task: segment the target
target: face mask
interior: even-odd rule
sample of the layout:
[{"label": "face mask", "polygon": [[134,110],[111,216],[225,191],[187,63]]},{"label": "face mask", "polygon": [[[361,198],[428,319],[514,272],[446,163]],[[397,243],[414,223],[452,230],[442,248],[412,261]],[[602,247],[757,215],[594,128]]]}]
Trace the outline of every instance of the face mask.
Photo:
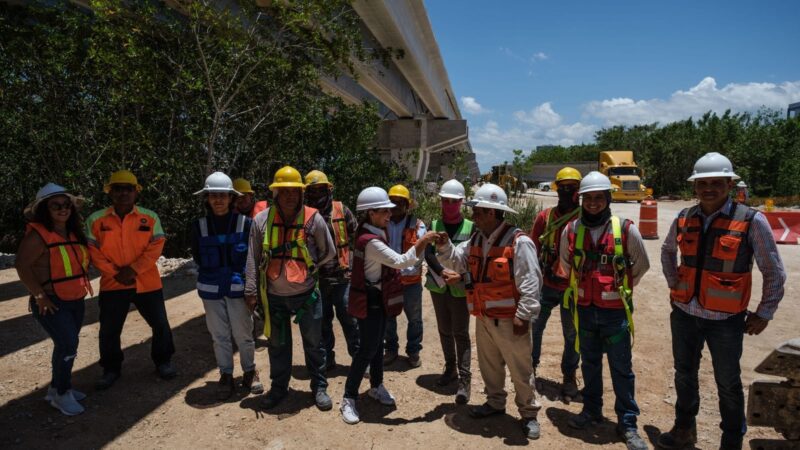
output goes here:
[{"label": "face mask", "polygon": [[562,213],[570,212],[579,206],[579,196],[577,187],[573,186],[560,186],[557,188],[558,200],[558,210]]},{"label": "face mask", "polygon": [[327,211],[327,209],[331,202],[331,197],[330,192],[326,194],[315,198],[306,195],[307,205],[316,209],[323,213]]},{"label": "face mask", "polygon": [[456,203],[442,203],[441,208],[442,206],[443,222],[447,224],[455,224],[461,222],[463,219],[461,212],[461,206],[462,202],[460,200]]}]

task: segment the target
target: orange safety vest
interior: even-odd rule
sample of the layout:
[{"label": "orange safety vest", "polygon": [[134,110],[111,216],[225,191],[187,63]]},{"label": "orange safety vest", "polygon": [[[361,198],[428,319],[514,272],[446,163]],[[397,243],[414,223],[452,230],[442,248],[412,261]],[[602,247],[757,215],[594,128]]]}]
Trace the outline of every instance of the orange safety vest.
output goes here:
[{"label": "orange safety vest", "polygon": [[333,201],[330,220],[330,224],[333,231],[333,236],[337,251],[338,262],[340,269],[347,270],[350,266],[350,259],[349,238],[345,216],[343,203],[338,201]]},{"label": "orange safety vest", "polygon": [[672,302],[687,303],[693,298],[697,298],[701,306],[708,310],[735,314],[746,310],[750,299],[752,283],[752,269],[754,257],[754,251],[747,241],[747,235],[756,211],[742,204],[732,203],[730,214],[720,213],[704,231],[703,222],[699,216],[700,208],[696,206],[682,210],[678,217],[676,238],[681,255],[681,263],[678,268],[678,281],[670,291]]},{"label": "orange safety vest", "polygon": [[[412,215],[406,217],[405,225],[402,234],[402,242],[401,247],[404,254],[417,243],[418,239],[418,235],[417,235],[419,228],[421,222]],[[421,282],[421,270],[418,271],[420,272],[415,275],[401,275],[400,280],[403,285],[409,285],[419,283]]]},{"label": "orange safety vest", "polygon": [[264,250],[269,252],[268,259],[267,276],[274,281],[280,277],[281,271],[285,268],[287,281],[294,283],[301,283],[307,281],[310,265],[314,265],[308,254],[306,243],[306,229],[309,223],[318,211],[311,207],[305,206],[298,214],[294,224],[284,226],[280,214],[276,214],[274,208],[269,208],[269,215],[265,229]]},{"label": "orange safety vest", "polygon": [[60,234],[48,230],[42,223],[29,223],[26,234],[32,231],[36,231],[44,241],[49,252],[49,260],[50,272],[49,279],[43,283],[51,285],[57,297],[62,300],[67,301],[81,300],[89,293],[93,293],[88,276],[89,255],[87,246],[78,242],[74,233],[70,233],[66,241]]},{"label": "orange safety vest", "polygon": [[514,246],[517,238],[525,233],[510,224],[504,223],[503,228],[499,234],[501,237],[495,246],[491,246],[484,259],[482,244],[483,238],[482,233],[474,233],[469,242],[469,253],[468,260],[469,270],[472,280],[472,287],[467,282],[467,302],[468,310],[472,315],[498,319],[514,318],[520,296],[515,284],[513,270]]}]

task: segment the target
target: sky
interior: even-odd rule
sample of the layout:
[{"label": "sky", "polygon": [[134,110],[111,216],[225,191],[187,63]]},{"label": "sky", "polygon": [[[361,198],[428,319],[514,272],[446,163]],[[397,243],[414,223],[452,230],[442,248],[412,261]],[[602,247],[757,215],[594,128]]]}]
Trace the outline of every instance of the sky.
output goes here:
[{"label": "sky", "polygon": [[425,0],[425,4],[462,116],[468,121],[470,141],[482,172],[488,171],[491,165],[513,160],[512,149],[520,148],[527,153],[538,145],[569,145],[594,142],[594,133],[605,126],[658,122],[662,124],[703,115],[706,111],[754,112],[764,106],[785,112],[789,103],[800,102],[800,0],[723,1],[645,1]]}]

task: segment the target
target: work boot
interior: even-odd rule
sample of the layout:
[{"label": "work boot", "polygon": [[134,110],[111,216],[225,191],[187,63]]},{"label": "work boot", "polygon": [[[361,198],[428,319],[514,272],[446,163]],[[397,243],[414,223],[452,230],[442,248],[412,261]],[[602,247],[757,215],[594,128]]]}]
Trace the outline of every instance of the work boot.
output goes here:
[{"label": "work boot", "polygon": [[383,405],[388,406],[394,406],[396,402],[394,397],[388,391],[383,384],[382,384],[375,388],[371,388],[368,392],[369,397],[373,398]]},{"label": "work boot", "polygon": [[273,408],[277,406],[288,396],[288,392],[283,390],[278,390],[272,387],[262,398],[259,405],[262,409],[268,410]]},{"label": "work boot", "polygon": [[616,433],[625,441],[628,450],[647,450],[648,446],[638,433],[636,429],[632,429],[624,430],[617,426]]},{"label": "work boot", "polygon": [[460,379],[458,383],[458,389],[456,395],[455,400],[457,404],[466,404],[469,402],[470,398],[471,384],[469,380]]},{"label": "work boot", "polygon": [[234,380],[232,374],[222,373],[218,382],[216,391],[218,400],[223,401],[229,399],[233,395],[235,391]]},{"label": "work boot", "polygon": [[120,372],[113,372],[109,371],[104,373],[100,379],[95,383],[95,388],[98,390],[105,390],[111,387],[120,377]]},{"label": "work boot", "polygon": [[315,403],[319,410],[323,411],[327,411],[332,409],[332,401],[327,393],[325,389],[318,389],[315,394]]},{"label": "work boot", "polygon": [[58,395],[57,391],[50,401],[50,404],[57,409],[63,414],[68,416],[72,416],[80,414],[84,412],[84,407],[73,398],[72,391],[68,390],[62,395]]},{"label": "work boot", "polygon": [[522,419],[522,424],[523,430],[528,438],[532,440],[537,440],[540,436],[540,426],[537,420],[535,418],[531,419]]},{"label": "work boot", "polygon": [[264,390],[263,384],[260,381],[258,371],[254,369],[255,370],[248,371],[243,374],[242,383],[242,387],[247,390],[252,394],[262,394]]},{"label": "work boot", "polygon": [[157,366],[157,371],[159,377],[165,380],[169,380],[174,378],[177,376],[177,372],[174,368],[170,362],[166,362]]},{"label": "work boot", "polygon": [[413,354],[409,354],[408,357],[408,361],[409,365],[413,368],[417,368],[421,366],[421,360],[418,352]]},{"label": "work boot", "polygon": [[578,394],[578,390],[576,378],[575,373],[567,375],[564,375],[561,390],[562,397],[567,397],[571,399],[575,399]]},{"label": "work boot", "polygon": [[327,357],[326,362],[326,371],[334,370],[335,369],[337,365],[334,354],[332,353]]},{"label": "work boot", "polygon": [[594,416],[583,410],[582,412],[572,417],[568,421],[568,425],[575,429],[584,429],[600,424],[603,420],[602,416]]},{"label": "work boot", "polygon": [[[57,393],[57,389],[53,386],[49,386],[46,395],[44,399],[46,402],[50,402]],[[78,401],[82,401],[86,398],[86,394],[80,391],[73,389],[69,389],[72,393],[74,399]]]},{"label": "work boot", "polygon": [[488,417],[494,415],[505,414],[505,408],[499,409],[494,408],[488,404],[488,402],[478,406],[470,408],[469,413],[471,417],[480,419]]},{"label": "work boot", "polygon": [[442,374],[438,379],[436,384],[441,387],[447,386],[457,379],[458,379],[458,375],[457,371],[454,366],[446,365]]},{"label": "work boot", "polygon": [[345,423],[350,424],[357,424],[360,420],[359,414],[356,408],[356,400],[348,398],[343,398],[340,410],[342,414],[342,418]]},{"label": "work boot", "polygon": [[390,365],[397,359],[398,355],[397,351],[391,351],[387,350],[384,355],[383,359],[383,363],[385,367]]},{"label": "work boot", "polygon": [[696,425],[685,428],[674,426],[669,432],[660,434],[657,440],[657,445],[662,448],[667,449],[680,449],[695,444],[697,441]]}]

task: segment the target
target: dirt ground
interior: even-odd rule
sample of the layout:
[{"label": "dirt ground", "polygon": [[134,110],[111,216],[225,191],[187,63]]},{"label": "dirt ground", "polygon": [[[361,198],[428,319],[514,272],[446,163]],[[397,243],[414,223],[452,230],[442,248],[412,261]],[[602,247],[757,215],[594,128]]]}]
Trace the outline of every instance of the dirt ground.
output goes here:
[{"label": "dirt ground", "polygon": [[[294,340],[294,369],[290,397],[274,411],[259,411],[257,398],[242,394],[224,403],[215,402],[214,385],[218,379],[210,338],[204,322],[203,309],[190,276],[165,277],[166,303],[177,350],[173,361],[180,374],[175,380],[158,380],[149,357],[150,330],[136,311],[130,314],[122,337],[126,359],[121,380],[107,392],[94,391],[93,384],[102,371],[98,365],[98,300],[89,299],[73,376],[74,387],[87,393],[85,414],[74,417],[63,416],[42,400],[49,382],[51,342],[27,310],[26,294],[13,269],[0,272],[0,448],[270,448],[487,448],[528,445],[555,448],[625,448],[615,435],[614,398],[606,368],[604,414],[610,419],[592,432],[570,430],[566,421],[581,409],[579,399],[567,405],[559,399],[561,338],[557,314],[546,331],[540,374],[542,381],[541,439],[532,443],[523,436],[513,402],[513,387],[507,379],[509,394],[508,414],[480,421],[469,418],[467,407],[454,404],[455,387],[443,389],[434,385],[443,363],[432,305],[427,290],[424,297],[424,336],[421,368],[411,369],[403,356],[387,369],[385,384],[397,398],[397,408],[381,407],[365,395],[368,383],[364,381],[358,405],[363,422],[353,427],[345,424],[338,413],[347,369],[341,366],[329,374],[329,392],[334,402],[334,410],[322,413],[314,407],[298,338]],[[646,241],[652,267],[635,291],[637,336],[634,353],[640,432],[651,443],[672,425],[674,400],[668,293],[660,268],[660,240]],[[742,365],[744,386],[761,377],[752,370],[777,344],[799,335],[800,246],[779,246],[789,278],[784,299],[775,319],[761,336],[746,337]],[[717,448],[720,434],[715,384],[707,351],[700,371],[702,403],[698,420],[699,448]],[[663,238],[671,219],[689,202],[663,202],[659,204],[659,232]],[[472,405],[484,402],[483,387],[473,347]],[[638,220],[638,204],[613,204],[614,213]],[[262,348],[256,355],[263,381],[269,384],[267,352]],[[746,439],[780,437],[772,430],[751,427]],[[336,327],[339,363],[348,363],[340,328]],[[756,270],[752,305],[760,300],[761,276]],[[535,195],[548,206],[554,203],[552,194]],[[401,348],[404,344],[405,319],[400,318]]]}]

